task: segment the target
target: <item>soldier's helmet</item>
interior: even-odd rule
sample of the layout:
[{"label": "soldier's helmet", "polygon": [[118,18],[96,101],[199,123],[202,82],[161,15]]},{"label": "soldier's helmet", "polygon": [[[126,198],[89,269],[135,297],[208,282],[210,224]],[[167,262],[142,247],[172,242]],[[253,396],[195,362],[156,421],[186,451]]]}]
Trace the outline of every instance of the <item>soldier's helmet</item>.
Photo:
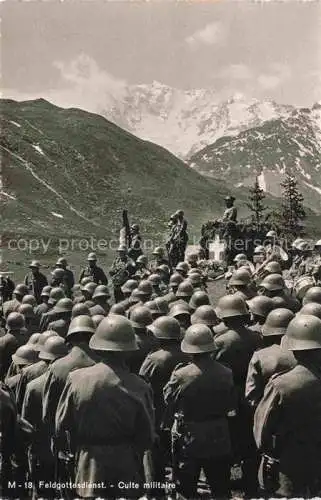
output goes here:
[{"label": "soldier's helmet", "polygon": [[171,308],[169,313],[169,317],[176,318],[184,317],[189,318],[190,318],[191,314],[190,313],[183,305],[184,304],[176,304]]},{"label": "soldier's helmet", "polygon": [[51,273],[52,277],[55,279],[63,279],[65,275],[65,271],[61,268],[55,268]]},{"label": "soldier's helmet", "polygon": [[35,347],[31,344],[25,344],[17,349],[15,353],[12,356],[12,360],[16,365],[23,366],[27,366],[32,364],[36,362],[37,361],[38,353],[34,348]]},{"label": "soldier's helmet", "polygon": [[170,270],[169,266],[165,264],[161,264],[161,265],[157,267],[156,272],[163,273],[163,274],[170,275]]},{"label": "soldier's helmet", "polygon": [[81,287],[81,291],[83,292],[87,292],[91,297],[94,293],[95,289],[96,289],[97,285],[95,282],[90,281],[90,282]]},{"label": "soldier's helmet", "polygon": [[234,259],[234,262],[238,262],[242,261],[247,260],[247,256],[243,253],[240,253],[236,255]]},{"label": "soldier's helmet", "polygon": [[119,315],[126,316],[126,311],[124,307],[119,303],[115,303],[117,304],[113,304],[110,309],[109,314],[114,314]]},{"label": "soldier's helmet", "polygon": [[269,313],[263,326],[262,327],[262,332],[263,336],[284,335],[286,331],[288,325],[295,315],[291,310],[284,308],[278,308],[273,310]]},{"label": "soldier's helmet", "polygon": [[34,345],[34,349],[38,352],[40,352],[47,339],[51,337],[58,337],[58,333],[52,330],[48,330],[44,332],[43,332],[40,336],[37,343]]},{"label": "soldier's helmet", "polygon": [[277,238],[277,232],[273,230],[271,230],[267,232],[266,235],[267,238]]},{"label": "soldier's helmet", "polygon": [[175,271],[179,272],[183,272],[183,273],[187,274],[189,270],[189,266],[187,262],[179,262],[176,267],[175,270]]},{"label": "soldier's helmet", "polygon": [[97,315],[93,315],[92,318],[93,322],[95,326],[96,329],[100,323],[105,317],[106,316],[99,314],[95,314]]},{"label": "soldier's helmet", "polygon": [[314,246],[316,246],[314,247],[318,249],[321,248],[321,239],[320,239],[316,241]]},{"label": "soldier's helmet", "polygon": [[180,274],[175,272],[175,274],[174,272],[170,278],[169,284],[172,286],[176,286],[178,287],[184,280],[183,276]]},{"label": "soldier's helmet", "polygon": [[259,245],[254,249],[254,253],[255,255],[260,254],[265,254],[266,251],[263,245]]},{"label": "soldier's helmet", "polygon": [[184,337],[181,343],[181,348],[182,352],[189,354],[197,354],[216,351],[216,347],[214,341],[213,335],[209,327],[203,324],[194,324],[187,329],[185,333]]},{"label": "soldier's helmet", "polygon": [[157,247],[153,250],[152,254],[155,256],[163,257],[165,253],[164,249],[161,247]]},{"label": "soldier's helmet", "polygon": [[66,345],[65,341],[62,337],[58,336],[51,336],[46,340],[39,353],[39,359],[53,361],[62,357],[66,356],[68,353],[68,349]]},{"label": "soldier's helmet", "polygon": [[244,299],[237,294],[230,294],[224,296],[220,298],[217,304],[215,311],[218,317],[223,320],[229,318],[243,316],[248,316],[249,312],[247,305]]},{"label": "soldier's helmet", "polygon": [[262,295],[260,296],[256,296],[249,300],[247,302],[250,312],[255,315],[264,318],[266,318],[270,312],[274,309],[275,306],[273,300],[270,298]]},{"label": "soldier's helmet", "polygon": [[80,283],[81,287],[80,288],[85,286],[87,284],[92,282],[92,278],[89,276],[87,276],[83,278],[82,279]]},{"label": "soldier's helmet", "polygon": [[139,328],[144,328],[151,324],[153,321],[152,315],[150,309],[144,306],[136,306],[131,312],[130,316],[130,320],[133,327],[136,328],[141,329]]},{"label": "soldier's helmet", "polygon": [[321,304],[313,302],[309,302],[302,307],[298,314],[310,315],[318,317],[320,320],[321,318]]},{"label": "soldier's helmet", "polygon": [[18,312],[23,315],[25,319],[33,318],[34,316],[34,310],[32,305],[30,304],[21,304],[18,309]]},{"label": "soldier's helmet", "polygon": [[284,289],[285,287],[285,283],[283,278],[280,274],[274,273],[265,277],[259,286],[264,289],[271,291],[280,291]]},{"label": "soldier's helmet", "polygon": [[28,304],[32,306],[33,307],[35,307],[37,304],[36,300],[34,296],[30,294],[26,294],[22,299],[22,304]]},{"label": "soldier's helmet", "polygon": [[161,284],[161,279],[159,274],[153,273],[148,277],[148,281],[154,286],[157,286]]},{"label": "soldier's helmet", "polygon": [[27,344],[31,344],[33,346],[37,345],[38,342],[40,337],[41,337],[41,333],[33,333],[28,340]]},{"label": "soldier's helmet", "polygon": [[298,314],[289,324],[287,328],[285,337],[283,338],[284,342],[282,345],[288,349],[294,351],[321,349],[321,320],[314,316],[310,315]]},{"label": "soldier's helmet", "polygon": [[48,285],[49,286],[44,286],[41,292],[41,297],[46,297],[44,296],[49,297],[50,295],[50,293],[52,289],[52,287]]},{"label": "soldier's helmet", "polygon": [[195,310],[199,307],[203,305],[208,305],[210,304],[209,297],[207,293],[201,290],[196,290],[193,294],[190,300],[189,304],[192,309]]},{"label": "soldier's helmet", "polygon": [[95,287],[92,297],[93,299],[98,298],[106,298],[110,297],[109,291],[107,286],[105,285],[99,285]]},{"label": "soldier's helmet", "polygon": [[156,338],[164,340],[179,340],[181,337],[181,331],[179,322],[174,318],[163,316],[156,319],[152,324],[148,326],[148,330],[150,330]]},{"label": "soldier's helmet", "polygon": [[26,285],[22,284],[17,284],[13,292],[14,295],[17,295],[22,297],[27,294],[28,294],[28,289]]},{"label": "soldier's helmet", "polygon": [[15,331],[25,331],[25,319],[24,315],[18,312],[11,312],[8,316],[6,320],[6,328],[8,332]]},{"label": "soldier's helmet", "polygon": [[57,267],[62,266],[67,266],[67,259],[65,257],[61,257],[57,259],[56,265]]},{"label": "soldier's helmet", "polygon": [[203,324],[209,326],[213,326],[217,325],[218,321],[217,315],[216,314],[212,306],[210,305],[200,305],[202,306],[198,307],[194,313],[191,318],[191,323],[192,325],[197,324]]},{"label": "soldier's helmet", "polygon": [[167,300],[163,297],[156,297],[153,302],[154,302],[158,310],[164,314],[165,315],[169,312],[169,308]]},{"label": "soldier's helmet", "polygon": [[[133,290],[129,298],[130,305],[131,304],[136,304],[140,302],[141,302],[142,297],[144,297],[144,295],[140,293],[140,292],[137,287],[136,289]],[[149,297],[149,295],[146,296]],[[116,303],[115,305],[117,305]]]},{"label": "soldier's helmet", "polygon": [[82,315],[74,318],[72,320],[69,327],[66,337],[66,339],[70,339],[73,336],[78,334],[82,334],[84,333],[89,335],[90,337],[95,331],[95,326],[92,320],[92,318],[86,315]]},{"label": "soldier's helmet", "polygon": [[291,245],[293,249],[297,249],[298,244],[299,244],[304,241],[302,238],[299,238],[295,239],[292,243],[292,245]]},{"label": "soldier's helmet", "polygon": [[307,291],[304,297],[303,298],[303,305],[304,305],[310,302],[316,302],[320,304],[321,304],[321,287],[317,286],[314,286],[307,290]]},{"label": "soldier's helmet", "polygon": [[138,283],[137,281],[133,279],[128,279],[121,288],[122,293],[130,293],[138,287]]},{"label": "soldier's helmet", "polygon": [[245,286],[250,284],[251,280],[251,275],[247,270],[242,268],[235,271],[233,273],[229,281],[229,286]]},{"label": "soldier's helmet", "polygon": [[201,286],[202,282],[202,278],[200,274],[196,272],[192,272],[194,273],[189,273],[188,278],[194,287],[196,287]]},{"label": "soldier's helmet", "polygon": [[139,284],[138,287],[134,292],[136,291],[138,297],[144,296],[151,296],[153,292],[153,289],[152,284],[150,281],[146,280],[142,280]]},{"label": "soldier's helmet", "polygon": [[93,350],[122,352],[123,351],[134,351],[138,349],[135,337],[135,333],[130,321],[126,318],[120,315],[110,314],[109,316],[104,318],[99,324],[95,333],[90,340],[89,345]]},{"label": "soldier's helmet", "polygon": [[139,232],[139,228],[140,229],[138,224],[136,223],[135,223],[131,225],[131,230],[137,232]]},{"label": "soldier's helmet", "polygon": [[68,313],[72,311],[73,307],[73,301],[70,299],[65,297],[61,299],[60,299],[55,306],[54,311],[60,313]]},{"label": "soldier's helmet", "polygon": [[91,252],[88,254],[87,261],[97,261],[97,256],[94,252]]},{"label": "soldier's helmet", "polygon": [[119,252],[127,253],[127,249],[128,250],[126,245],[124,244],[120,244],[117,250]]},{"label": "soldier's helmet", "polygon": [[40,267],[40,262],[36,260],[34,260],[30,263],[29,268],[34,269],[39,269]]},{"label": "soldier's helmet", "polygon": [[282,269],[280,263],[276,261],[271,261],[264,266],[264,270],[270,273],[271,274],[278,274],[282,275]]},{"label": "soldier's helmet", "polygon": [[146,255],[141,255],[137,258],[136,262],[142,264],[146,266],[148,262],[148,259]]},{"label": "soldier's helmet", "polygon": [[191,298],[194,292],[194,288],[190,280],[188,279],[186,279],[180,284],[176,293],[176,297],[179,298],[184,297]]},{"label": "soldier's helmet", "polygon": [[85,315],[90,316],[90,312],[89,308],[86,304],[82,303],[78,303],[74,305],[72,309],[71,317],[74,318],[78,316]]}]

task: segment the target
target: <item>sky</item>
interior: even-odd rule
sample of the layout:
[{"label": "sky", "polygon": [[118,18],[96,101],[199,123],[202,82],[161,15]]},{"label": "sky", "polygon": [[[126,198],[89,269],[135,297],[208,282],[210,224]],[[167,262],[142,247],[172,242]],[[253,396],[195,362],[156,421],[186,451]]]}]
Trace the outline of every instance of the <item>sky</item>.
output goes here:
[{"label": "sky", "polygon": [[272,99],[280,103],[301,106],[310,106],[321,99],[321,1],[286,0],[282,1],[227,0],[201,1],[129,1],[63,0],[22,1],[8,0],[1,3],[1,63],[3,96],[24,99],[39,97],[49,98],[59,104],[68,105],[69,96],[80,90],[87,99],[103,90],[117,94],[120,85],[147,84],[155,81],[180,89],[210,88],[216,92],[219,100],[237,94],[251,98]]}]

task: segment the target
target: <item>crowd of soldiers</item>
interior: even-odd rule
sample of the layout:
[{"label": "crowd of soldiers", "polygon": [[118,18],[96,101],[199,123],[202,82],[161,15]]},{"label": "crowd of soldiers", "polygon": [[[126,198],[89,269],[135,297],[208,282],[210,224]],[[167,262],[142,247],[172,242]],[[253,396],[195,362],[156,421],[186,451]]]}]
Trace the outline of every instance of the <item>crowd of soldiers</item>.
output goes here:
[{"label": "crowd of soldiers", "polygon": [[15,285],[11,298],[2,303],[2,330],[0,335],[1,496],[19,498],[130,498],[175,496],[198,498],[200,477],[204,479],[212,498],[229,498],[236,487],[231,478],[231,470],[237,465],[241,471],[237,488],[247,497],[310,497],[321,495],[321,240],[308,252],[304,241],[296,241],[293,246],[294,257],[291,272],[308,273],[312,281],[299,295],[287,288],[284,277],[282,257],[276,244],[256,247],[254,255],[262,257],[252,262],[243,254],[236,255],[233,269],[226,273],[226,293],[214,303],[208,290],[213,285],[200,263],[199,254],[190,254],[186,260],[183,252],[174,267],[167,259],[165,248],[155,247],[150,262],[135,241],[134,254],[122,243],[107,277],[93,252],[88,255],[87,265],[76,282],[65,258],[58,259],[49,284],[38,262],[33,261],[24,282]]}]

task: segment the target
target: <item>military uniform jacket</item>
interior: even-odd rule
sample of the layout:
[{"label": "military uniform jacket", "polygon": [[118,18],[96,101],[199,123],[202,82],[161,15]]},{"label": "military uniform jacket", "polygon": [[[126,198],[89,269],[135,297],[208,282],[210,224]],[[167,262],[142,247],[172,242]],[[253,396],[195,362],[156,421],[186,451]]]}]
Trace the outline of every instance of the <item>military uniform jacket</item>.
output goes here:
[{"label": "military uniform jacket", "polygon": [[40,272],[35,275],[35,277],[32,273],[28,273],[25,277],[24,282],[25,284],[28,288],[30,293],[33,294],[36,299],[38,304],[41,302],[41,294],[43,287],[48,285],[48,281],[45,275]]},{"label": "military uniform jacket", "polygon": [[3,315],[5,318],[12,312],[17,312],[21,304],[18,300],[14,298],[14,299],[4,302],[2,308]]},{"label": "military uniform jacket", "polygon": [[254,353],[250,362],[246,382],[245,395],[248,402],[252,407],[256,407],[259,403],[263,396],[265,387],[271,377],[278,373],[292,369],[297,363],[295,358],[292,352],[276,344],[254,352]]},{"label": "military uniform jacket", "polygon": [[43,403],[43,420],[49,431],[52,437],[54,434],[54,421],[58,402],[65,385],[69,373],[76,369],[88,367],[92,366],[95,362],[94,353],[89,349],[88,345],[84,344],[80,346],[74,346],[66,356],[54,362],[49,368],[44,388]]},{"label": "military uniform jacket", "polygon": [[108,279],[103,269],[98,266],[95,266],[92,268],[88,266],[84,269],[83,269],[81,273],[79,279],[80,283],[82,279],[86,277],[90,277],[94,283],[95,282],[98,286],[100,284],[107,285],[108,283]]},{"label": "military uniform jacket", "polygon": [[124,285],[127,280],[135,273],[135,264],[133,260],[128,257],[124,260],[119,257],[117,257],[113,262],[111,267],[109,273],[112,278],[112,282],[114,286],[120,286]]},{"label": "military uniform jacket", "polygon": [[26,389],[29,382],[35,379],[44,373],[47,369],[47,363],[43,360],[41,360],[36,363],[27,367],[22,369],[21,376],[17,389],[16,400],[19,413],[21,413],[24,398]]},{"label": "military uniform jacket", "polygon": [[312,486],[316,478],[321,479],[321,377],[320,362],[314,366],[308,364],[304,365],[299,364],[291,370],[285,373],[273,376],[266,387],[263,398],[257,408],[254,420],[254,435],[258,449],[280,460],[280,471],[288,480],[281,481],[278,493],[283,496],[297,496],[296,486]]},{"label": "military uniform jacket", "polygon": [[135,329],[135,336],[138,349],[137,351],[133,351],[130,355],[127,362],[131,372],[138,374],[140,370],[142,364],[149,353],[157,349],[158,345],[157,341],[151,332],[144,328],[140,329]]},{"label": "military uniform jacket", "polygon": [[20,346],[22,346],[27,340],[27,336],[23,334],[18,334],[6,333],[4,336],[0,337],[0,379],[3,380],[8,371],[12,361],[12,356]]},{"label": "military uniform jacket", "polygon": [[147,382],[151,385],[153,392],[156,424],[157,429],[161,425],[165,407],[163,393],[163,388],[169,380],[174,369],[178,364],[183,362],[186,363],[188,358],[185,354],[181,352],[179,344],[174,344],[163,347],[151,353],[147,356],[140,369],[139,375]]},{"label": "military uniform jacket", "polygon": [[[66,385],[60,399],[56,415],[56,435],[63,445],[65,430],[70,433],[71,442],[76,454],[76,483],[85,482],[89,483],[110,482],[117,486],[117,481],[141,480],[140,473],[141,462],[138,458],[145,450],[150,448],[154,437],[152,400],[151,391],[147,384],[137,376],[129,372],[125,367],[115,366],[100,361],[94,366],[74,371],[68,376]],[[100,496],[98,491],[96,496],[89,485],[78,492],[83,497]]]}]

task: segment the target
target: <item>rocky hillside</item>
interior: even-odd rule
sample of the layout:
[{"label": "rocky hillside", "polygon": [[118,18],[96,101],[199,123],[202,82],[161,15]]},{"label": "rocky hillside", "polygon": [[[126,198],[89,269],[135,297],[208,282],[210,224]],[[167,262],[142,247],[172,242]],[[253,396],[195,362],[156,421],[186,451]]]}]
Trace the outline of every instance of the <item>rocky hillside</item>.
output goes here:
[{"label": "rocky hillside", "polygon": [[298,179],[300,188],[305,198],[306,205],[321,214],[321,104],[315,104],[312,109],[306,109],[294,110],[286,117],[265,121],[261,126],[253,127],[234,136],[222,137],[192,156],[189,164],[204,175],[225,180],[232,186],[242,187],[252,185],[254,176],[258,176],[261,187],[267,192],[280,197],[280,182],[285,172],[290,172]]}]

